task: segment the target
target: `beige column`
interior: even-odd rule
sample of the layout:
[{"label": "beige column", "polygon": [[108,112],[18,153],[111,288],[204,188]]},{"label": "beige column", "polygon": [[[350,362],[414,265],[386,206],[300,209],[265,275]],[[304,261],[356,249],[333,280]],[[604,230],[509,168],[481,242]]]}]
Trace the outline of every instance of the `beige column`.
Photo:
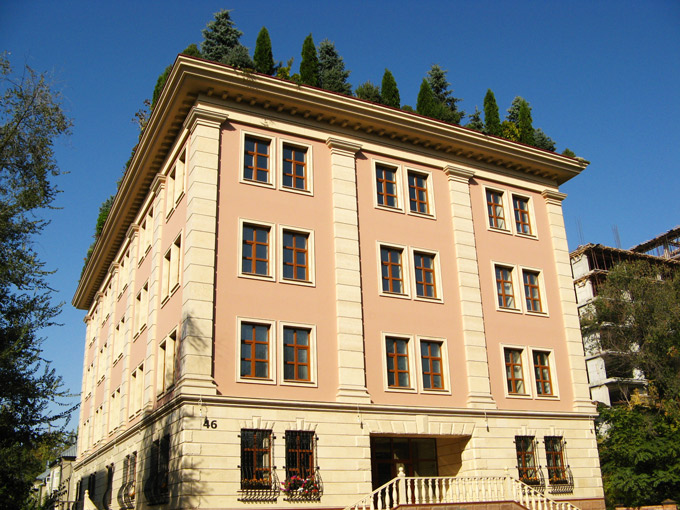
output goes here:
[{"label": "beige column", "polygon": [[370,403],[370,397],[366,389],[363,326],[363,310],[362,303],[359,246],[358,213],[356,183],[355,155],[362,147],[358,144],[334,138],[327,138],[327,144],[331,151],[331,163],[333,206],[334,267],[336,284],[337,339],[338,351],[338,387],[336,401],[343,402]]},{"label": "beige column", "polygon": [[448,177],[455,250],[459,282],[459,295],[461,306],[461,324],[466,360],[468,387],[468,406],[473,408],[492,409],[497,407],[491,393],[487,352],[476,246],[469,186],[470,179],[475,175],[473,171],[449,165],[443,169]]},{"label": "beige column", "polygon": [[595,407],[590,397],[580,325],[577,309],[570,263],[568,245],[562,210],[562,202],[567,195],[553,190],[546,189],[541,193],[545,200],[555,262],[564,326],[564,330],[574,394],[574,411],[594,413]]},{"label": "beige column", "polygon": [[213,106],[197,103],[188,114],[183,127],[189,131],[189,142],[187,162],[187,187],[186,192],[187,212],[183,243],[182,292],[182,322],[179,354],[180,358],[180,374],[177,384],[178,392],[184,393],[210,395],[216,394],[216,387],[212,375],[213,353],[213,327],[215,264],[219,155],[221,126],[227,117],[226,113],[219,112]]}]

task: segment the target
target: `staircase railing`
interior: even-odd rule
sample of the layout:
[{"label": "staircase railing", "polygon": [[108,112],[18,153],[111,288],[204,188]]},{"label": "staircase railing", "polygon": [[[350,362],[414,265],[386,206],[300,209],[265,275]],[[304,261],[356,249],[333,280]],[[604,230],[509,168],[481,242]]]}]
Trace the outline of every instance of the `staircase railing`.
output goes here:
[{"label": "staircase railing", "polygon": [[513,501],[531,510],[580,510],[569,502],[553,500],[530,486],[508,476],[494,477],[410,477],[398,476],[351,506],[346,507],[345,510],[391,510],[400,505],[414,505],[427,504]]}]

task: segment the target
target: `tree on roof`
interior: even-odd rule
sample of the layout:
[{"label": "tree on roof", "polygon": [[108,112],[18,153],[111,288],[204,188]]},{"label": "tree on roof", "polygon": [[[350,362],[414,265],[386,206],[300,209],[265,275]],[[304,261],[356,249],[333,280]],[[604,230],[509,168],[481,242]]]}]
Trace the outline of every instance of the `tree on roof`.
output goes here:
[{"label": "tree on roof", "polygon": [[501,136],[502,132],[498,106],[493,91],[488,89],[484,99],[484,114],[485,120],[484,133],[495,136]]},{"label": "tree on roof", "polygon": [[381,93],[380,88],[376,85],[369,81],[366,82],[356,87],[355,92],[355,96],[361,99],[368,100],[373,102],[380,103],[381,99]]},{"label": "tree on roof", "polygon": [[333,42],[329,41],[328,39],[324,39],[318,46],[319,77],[320,81],[320,87],[327,90],[344,94],[351,95],[351,85],[347,81],[351,71],[345,70],[345,65],[343,59],[339,54]]},{"label": "tree on roof", "polygon": [[258,34],[256,42],[253,59],[256,71],[268,75],[273,75],[276,69],[272,49],[271,40],[267,28],[263,26]]},{"label": "tree on roof", "polygon": [[214,19],[210,21],[202,32],[204,39],[201,45],[201,51],[205,59],[217,62],[221,62],[233,48],[239,45],[239,41],[243,33],[236,28],[230,16],[230,10],[223,9],[214,14]]},{"label": "tree on roof", "polygon": [[319,78],[319,60],[318,60],[316,48],[313,41],[311,32],[305,39],[303,43],[301,55],[302,58],[299,71],[301,83],[317,87],[320,85]]},{"label": "tree on roof", "polygon": [[475,112],[469,116],[469,122],[464,126],[466,127],[483,133],[484,127],[484,123],[481,118],[481,111],[475,106]]},{"label": "tree on roof", "polygon": [[401,106],[400,96],[396,81],[392,73],[387,69],[385,69],[382,80],[380,102],[385,105],[397,108]]},{"label": "tree on roof", "polygon": [[458,110],[457,104],[462,99],[454,97],[452,92],[449,88],[450,84],[446,78],[447,70],[442,69],[439,65],[433,64],[427,74],[427,79],[430,86],[435,97],[444,108],[440,109],[439,119],[456,124],[460,124],[461,120],[465,116],[465,112]]},{"label": "tree on roof", "polygon": [[534,145],[534,133],[533,122],[531,114],[531,109],[526,100],[522,100],[520,104],[517,126],[519,131],[519,142],[529,145]]}]

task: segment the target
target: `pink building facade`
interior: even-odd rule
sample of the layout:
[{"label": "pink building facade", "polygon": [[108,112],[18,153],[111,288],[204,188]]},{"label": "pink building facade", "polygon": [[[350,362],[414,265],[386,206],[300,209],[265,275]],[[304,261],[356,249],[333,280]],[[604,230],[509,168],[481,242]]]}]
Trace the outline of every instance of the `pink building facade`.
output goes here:
[{"label": "pink building facade", "polygon": [[588,509],[604,507],[593,419],[561,207],[560,185],[586,168],[583,162],[379,105],[182,56],[176,62],[123,182],[72,303],[87,311],[76,491],[83,508],[286,508],[298,505],[345,508],[396,476],[481,480],[494,478],[519,480],[551,499]]}]

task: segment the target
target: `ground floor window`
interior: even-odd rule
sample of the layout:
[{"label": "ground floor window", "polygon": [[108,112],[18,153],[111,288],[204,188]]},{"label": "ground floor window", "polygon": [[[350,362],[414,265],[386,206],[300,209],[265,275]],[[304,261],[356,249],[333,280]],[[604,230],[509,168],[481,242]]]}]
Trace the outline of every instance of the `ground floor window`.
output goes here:
[{"label": "ground floor window", "polygon": [[322,486],[320,477],[315,465],[316,436],[313,431],[289,431],[285,432],[286,462],[285,468],[286,478],[282,485],[282,489],[289,498],[310,499],[317,499],[321,497]]},{"label": "ground floor window", "polygon": [[546,460],[550,485],[568,483],[567,471],[564,459],[564,442],[562,437],[556,436],[547,436],[544,438],[546,454]]},{"label": "ground floor window", "polygon": [[535,440],[534,436],[515,436],[515,440],[518,472],[520,481],[533,485],[540,484],[540,478],[536,460],[536,455]]},{"label": "ground floor window", "polygon": [[241,429],[241,490],[272,490],[272,454],[271,448],[272,440],[272,431],[267,429]]}]

